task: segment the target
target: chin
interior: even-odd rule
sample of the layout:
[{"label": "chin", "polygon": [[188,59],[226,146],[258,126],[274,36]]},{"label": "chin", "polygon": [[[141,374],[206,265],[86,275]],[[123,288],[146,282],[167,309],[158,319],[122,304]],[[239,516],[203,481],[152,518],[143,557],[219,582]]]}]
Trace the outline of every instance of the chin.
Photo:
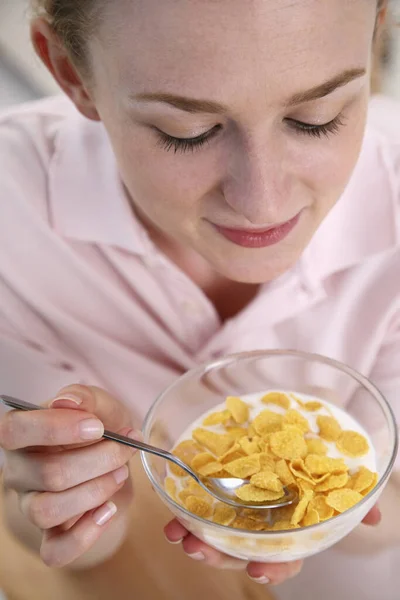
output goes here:
[{"label": "chin", "polygon": [[297,257],[291,261],[278,259],[274,261],[269,261],[257,264],[257,261],[245,261],[238,263],[237,261],[225,262],[213,265],[216,271],[229,280],[247,284],[264,284],[276,279],[291,269],[296,262]]}]

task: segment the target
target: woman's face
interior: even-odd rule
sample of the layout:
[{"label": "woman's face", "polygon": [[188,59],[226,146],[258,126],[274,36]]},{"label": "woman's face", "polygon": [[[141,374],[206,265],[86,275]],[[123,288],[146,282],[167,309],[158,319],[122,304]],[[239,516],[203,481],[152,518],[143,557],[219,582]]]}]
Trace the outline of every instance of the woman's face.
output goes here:
[{"label": "woman's face", "polygon": [[197,252],[219,273],[235,281],[258,283],[272,280],[295,264],[316,230],[345,189],[358,157],[364,130],[368,100],[373,34],[376,15],[376,0],[135,0],[110,1],[102,26],[90,44],[93,66],[95,103],[115,150],[123,181],[140,215],[159,236]]}]

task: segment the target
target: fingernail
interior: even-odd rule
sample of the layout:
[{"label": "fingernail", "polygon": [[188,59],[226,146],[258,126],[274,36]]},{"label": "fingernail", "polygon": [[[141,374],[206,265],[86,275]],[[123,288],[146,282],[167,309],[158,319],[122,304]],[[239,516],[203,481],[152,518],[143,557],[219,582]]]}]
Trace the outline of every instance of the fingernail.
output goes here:
[{"label": "fingernail", "polygon": [[86,440],[94,440],[99,439],[103,436],[104,432],[104,426],[99,420],[95,419],[86,419],[79,424],[79,430],[81,439]]},{"label": "fingernail", "polygon": [[98,526],[102,526],[106,524],[117,512],[117,508],[114,503],[110,501],[101,507],[93,514],[93,518],[95,522]]},{"label": "fingernail", "polygon": [[184,538],[183,537],[179,539],[174,541],[169,539],[169,538],[165,536],[166,541],[171,544],[174,545],[178,545],[182,543]]},{"label": "fingernail", "polygon": [[271,581],[268,577],[264,576],[258,577],[253,577],[249,575],[247,576],[253,581],[259,584],[270,584],[271,582]]},{"label": "fingernail", "polygon": [[127,480],[129,476],[129,471],[128,467],[125,465],[115,471],[114,471],[113,475],[117,485],[119,485],[123,482]]},{"label": "fingernail", "polygon": [[191,554],[187,554],[187,556],[194,560],[199,561],[205,560],[205,556],[203,553],[199,552],[197,553]]},{"label": "fingernail", "polygon": [[51,402],[50,407],[53,408],[70,408],[74,409],[82,404],[82,399],[79,397],[72,394],[65,394],[56,398]]}]

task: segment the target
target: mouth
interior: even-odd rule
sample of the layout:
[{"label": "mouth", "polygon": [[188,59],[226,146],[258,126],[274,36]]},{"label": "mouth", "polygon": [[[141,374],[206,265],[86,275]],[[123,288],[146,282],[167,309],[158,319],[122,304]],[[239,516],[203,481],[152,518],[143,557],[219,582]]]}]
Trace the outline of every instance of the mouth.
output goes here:
[{"label": "mouth", "polygon": [[217,231],[232,243],[247,248],[263,248],[277,244],[287,237],[296,226],[300,219],[301,213],[298,213],[295,217],[288,221],[265,228],[261,230],[253,229],[232,229],[213,224]]}]

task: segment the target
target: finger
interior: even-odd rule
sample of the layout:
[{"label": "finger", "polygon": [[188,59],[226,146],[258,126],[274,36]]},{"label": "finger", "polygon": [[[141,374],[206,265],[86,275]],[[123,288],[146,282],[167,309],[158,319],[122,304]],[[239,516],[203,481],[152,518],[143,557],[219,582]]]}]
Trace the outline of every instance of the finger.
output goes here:
[{"label": "finger", "polygon": [[114,503],[109,501],[96,510],[86,514],[71,528],[67,532],[55,529],[44,532],[40,555],[46,566],[60,568],[68,565],[87,552],[96,542],[106,530],[113,519],[117,511],[117,507]]},{"label": "finger", "polygon": [[188,534],[183,540],[182,545],[185,552],[191,559],[201,561],[210,566],[221,569],[244,570],[246,567],[246,562],[226,555],[209,546],[191,534]]},{"label": "finger", "polygon": [[102,505],[116,493],[129,477],[129,469],[125,464],[124,466],[110,474],[90,481],[61,493],[33,493],[23,494],[20,498],[20,505],[22,513],[38,528],[44,530],[50,529],[61,525],[69,520],[77,517]]},{"label": "finger", "polygon": [[174,544],[178,544],[182,542],[184,538],[188,535],[187,529],[176,519],[170,521],[164,529],[165,536],[168,542]]},{"label": "finger", "polygon": [[67,408],[77,408],[82,411],[85,411],[98,417],[107,429],[117,431],[125,427],[132,427],[132,415],[128,407],[105,391],[99,388],[94,386],[72,385],[64,388],[58,393],[56,398],[50,402],[50,407]]},{"label": "finger", "polygon": [[294,561],[296,562],[270,564],[262,563],[250,563],[247,568],[248,576],[254,581],[261,584],[265,584],[278,585],[289,579],[293,578],[299,574],[302,568],[303,562],[301,561]]},{"label": "finger", "polygon": [[376,526],[381,522],[382,516],[381,512],[378,507],[379,506],[374,506],[371,510],[366,516],[363,521],[364,524],[371,526]]},{"label": "finger", "polygon": [[[110,441],[102,441],[96,444],[77,449],[68,450],[50,454],[22,452],[13,452],[7,453],[7,459],[5,464],[3,477],[5,486],[21,493],[32,491],[43,492],[61,492],[112,472],[125,465],[136,452],[134,448]],[[127,432],[129,437],[137,439],[138,435],[134,432]]]},{"label": "finger", "polygon": [[14,411],[7,413],[0,421],[0,447],[6,450],[14,450],[46,446],[53,447],[102,439],[104,427],[101,421],[93,415],[81,411],[65,410],[61,411],[49,410],[39,410],[30,412]]}]

